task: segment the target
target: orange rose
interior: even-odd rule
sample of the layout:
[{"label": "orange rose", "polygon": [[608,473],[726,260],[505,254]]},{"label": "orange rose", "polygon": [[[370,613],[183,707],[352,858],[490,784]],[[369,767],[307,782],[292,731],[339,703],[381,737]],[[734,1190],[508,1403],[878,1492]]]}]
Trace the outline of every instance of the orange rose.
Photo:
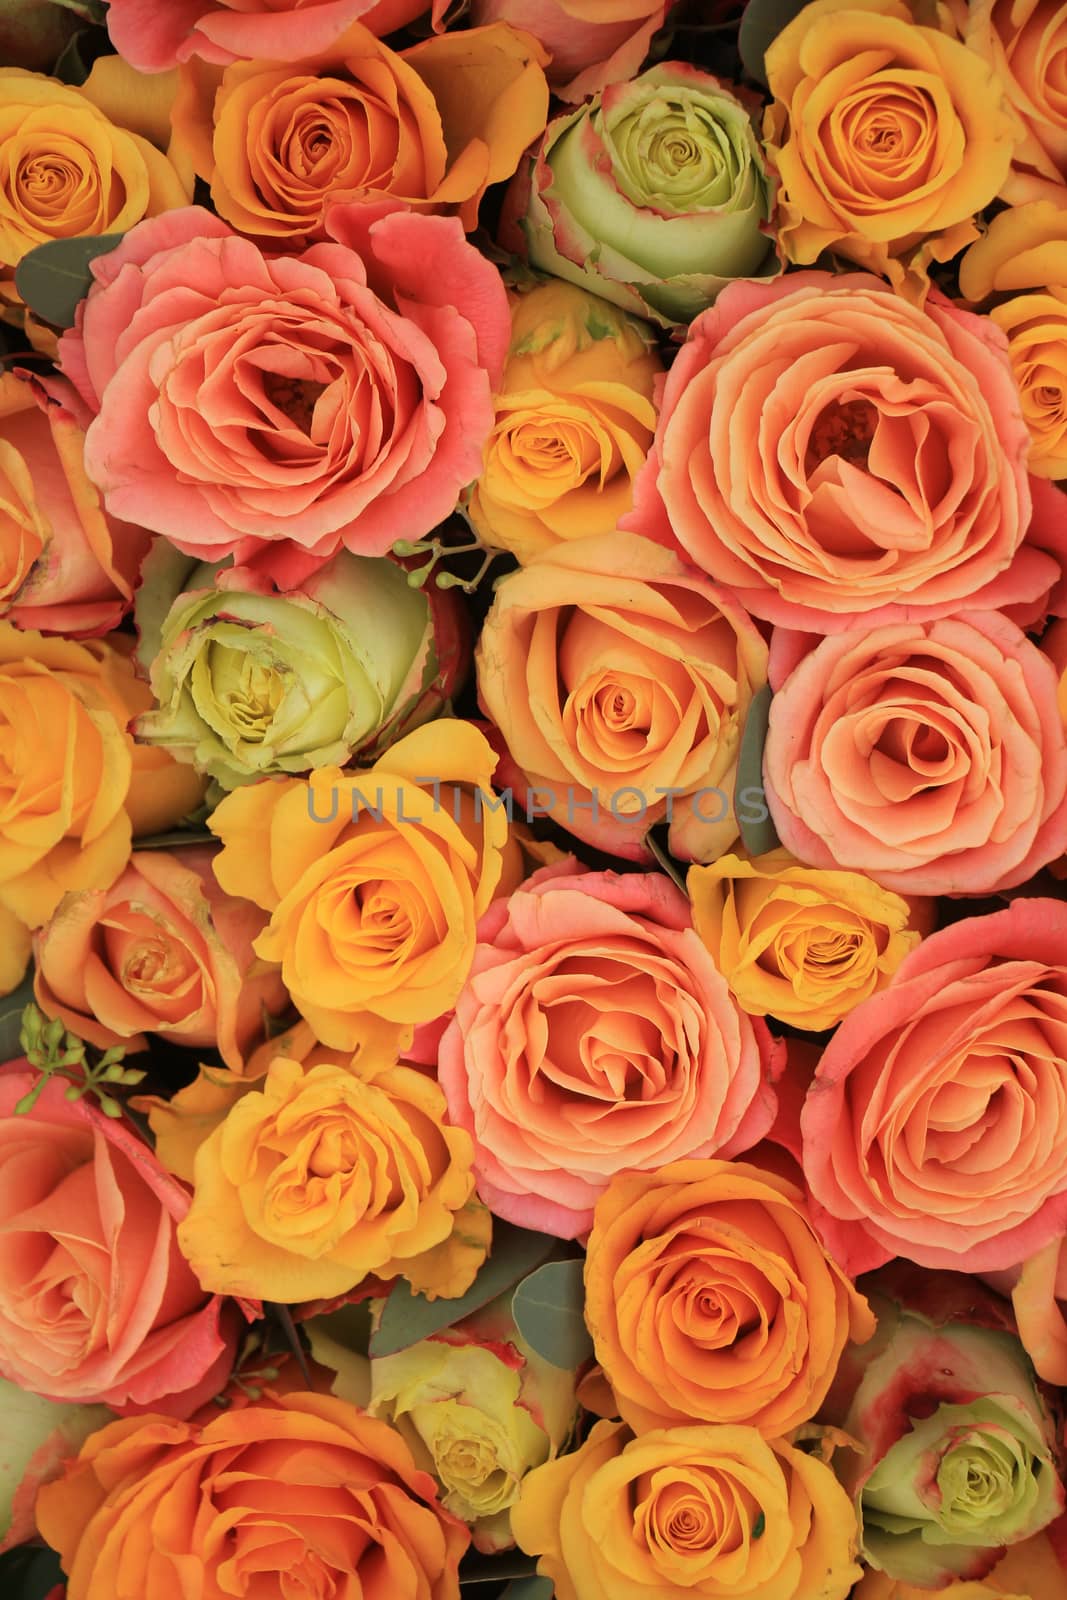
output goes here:
[{"label": "orange rose", "polygon": [[417,1289],[454,1296],[466,1292],[480,1263],[477,1252],[462,1253],[458,1283],[440,1284],[439,1246],[446,1245],[474,1191],[471,1141],[465,1132],[445,1125],[445,1098],[438,1084],[417,1069],[397,1064],[362,1079],[345,1066],[325,1063],[309,1067],[281,1056],[272,1062],[262,1087],[243,1094],[195,1154],[193,1203],[178,1233],[179,1243],[202,1285],[233,1295],[296,1302],[344,1294],[372,1274],[384,1279],[402,1275]]},{"label": "orange rose", "polygon": [[966,45],[993,69],[1017,119],[1019,139],[1009,175],[999,194],[1011,204],[1042,198],[1061,198],[1067,173],[1067,14],[1060,0],[953,0],[952,8]]},{"label": "orange rose", "polygon": [[204,782],[160,750],[137,754],[127,725],[150,691],[134,678],[129,656],[133,640],[75,642],[18,630],[0,621],[0,785],[8,795],[0,825],[0,903],[30,927],[39,927],[52,914],[65,891],[106,887],[116,879],[129,858],[132,833],[146,833],[175,822],[197,802]]},{"label": "orange rose", "polygon": [[159,1415],[114,1423],[91,1436],[63,1478],[41,1490],[37,1504],[38,1527],[59,1555],[68,1578],[66,1600],[116,1600],[183,1595],[280,1597],[349,1595],[367,1600],[459,1600],[458,1562],[469,1542],[468,1529],[439,1505],[431,1475],[416,1468],[406,1443],[388,1424],[368,1417],[347,1401],[312,1393],[291,1393],[223,1412],[198,1425]]},{"label": "orange rose", "polygon": [[84,430],[89,418],[73,385],[63,378],[38,378],[25,372],[0,375],[0,609],[21,627],[73,635],[100,633],[117,626],[131,601],[138,570],[150,542],[148,532],[108,516],[84,468]]},{"label": "orange rose", "polygon": [[416,208],[459,212],[468,232],[477,225],[478,206],[487,186],[512,176],[525,149],[545,128],[549,96],[542,68],[548,58],[534,39],[504,24],[432,37],[397,55],[357,22],[331,44],[307,59],[238,61],[222,70],[197,61],[184,67],[174,114],[177,146],[210,187],[217,212],[238,230],[254,236],[301,242],[325,238],[324,211],[335,203],[392,196]]},{"label": "orange rose", "polygon": [[503,736],[509,754],[500,771],[525,799],[527,816],[546,815],[595,847],[633,859],[648,859],[644,838],[650,827],[668,821],[671,847],[680,859],[711,860],[738,837],[733,801],[741,732],[751,700],[767,678],[767,646],[750,617],[734,597],[652,541],[621,532],[561,544],[535,557],[500,583],[475,653],[480,702]]},{"label": "orange rose", "polygon": [[597,1205],[586,1261],[586,1317],[599,1361],[613,1387],[623,1419],[637,1431],[695,1421],[749,1424],[768,1437],[780,1435],[813,1417],[825,1399],[846,1341],[866,1342],[876,1324],[866,1302],[824,1250],[804,1210],[802,1192],[779,1176],[744,1163],[709,1159],[674,1162],[653,1173],[617,1176]]},{"label": "orange rose", "polygon": [[934,27],[919,26],[904,0],[813,0],[778,35],[766,53],[766,71],[774,102],[767,110],[764,127],[768,156],[780,175],[779,240],[790,261],[811,264],[826,248],[923,293],[929,260],[945,260],[976,236],[973,217],[994,199],[1008,172],[1016,137],[1015,123],[993,69],[962,43]]},{"label": "orange rose", "polygon": [[187,1046],[218,1049],[227,1065],[238,1070],[245,1052],[262,1031],[264,1013],[278,1013],[289,1000],[276,968],[254,972],[253,939],[265,925],[266,913],[249,902],[225,895],[211,872],[212,849],[195,846],[172,853],[157,850],[137,852],[111,888],[67,895],[35,939],[35,996],[42,1010],[85,1040],[102,1048],[124,1041],[128,1051],[147,1048],[146,1033],[156,1033]]},{"label": "orange rose", "polygon": [[519,1546],[540,1557],[537,1570],[554,1582],[556,1600],[845,1600],[861,1571],[856,1563],[857,1523],[847,1495],[826,1463],[783,1440],[765,1441],[754,1427],[686,1426],[650,1431],[633,1440],[624,1425],[601,1421],[578,1450],[535,1469],[524,1479],[520,1503],[511,1514]]},{"label": "orange rose", "polygon": [[270,912],[270,923],[254,943],[257,954],[278,964],[293,1001],[325,1044],[350,1050],[359,1037],[361,1015],[368,1011],[392,1021],[417,1023],[438,1018],[453,1006],[475,952],[475,924],[496,893],[512,887],[520,872],[518,845],[509,838],[506,814],[485,801],[497,759],[482,734],[468,723],[444,718],[401,739],[370,770],[354,773],[325,766],[305,780],[289,779],[259,783],[231,792],[214,811],[209,824],[225,845],[215,862],[216,877],[229,893],[247,898]]}]

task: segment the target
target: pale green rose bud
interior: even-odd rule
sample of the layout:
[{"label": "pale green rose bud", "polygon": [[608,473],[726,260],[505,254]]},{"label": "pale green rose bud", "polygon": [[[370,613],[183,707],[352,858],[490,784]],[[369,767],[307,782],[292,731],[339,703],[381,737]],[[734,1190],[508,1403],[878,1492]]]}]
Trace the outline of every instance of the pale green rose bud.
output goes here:
[{"label": "pale green rose bud", "polygon": [[370,1360],[371,1412],[392,1422],[406,1438],[418,1462],[439,1479],[444,1507],[471,1526],[474,1545],[484,1552],[514,1545],[509,1516],[527,1472],[556,1456],[570,1437],[576,1415],[575,1374],[548,1364],[531,1349],[511,1322],[505,1297],[454,1326],[392,1355]]},{"label": "pale green rose bud", "polygon": [[27,1392],[12,1383],[0,1378],[0,1552],[34,1537],[36,1530],[33,1511],[37,1488],[59,1475],[63,1462],[76,1455],[89,1435],[114,1420],[113,1413],[104,1406],[55,1402]]},{"label": "pale green rose bud", "polygon": [[668,61],[630,81],[612,85],[580,108],[551,121],[535,156],[521,170],[510,196],[502,242],[525,253],[533,266],[591,290],[628,311],[667,326],[688,322],[712,303],[721,289],[738,277],[775,277],[781,268],[768,227],[773,209],[773,187],[748,107],[730,89],[692,65]]},{"label": "pale green rose bud", "polygon": [[134,609],[140,634],[139,658],[148,673],[159,708],[136,719],[136,737],[164,747],[230,789],[275,773],[296,773],[372,755],[440,711],[468,664],[465,620],[454,592],[411,587],[403,570],[391,559],[360,557],[344,551],[290,592],[279,593],[263,575],[223,564],[197,564],[158,540],[145,563]]},{"label": "pale green rose bud", "polygon": [[1035,1383],[1032,1368],[1017,1338],[999,1329],[951,1321],[942,1325],[874,1298],[880,1325],[869,1360],[866,1349],[845,1357],[858,1362],[863,1371],[843,1428],[864,1448],[842,1472],[854,1494],[862,1525],[862,1556],[870,1566],[903,1583],[934,1589],[955,1579],[983,1578],[1005,1550],[1048,1526],[1064,1508],[1064,1490],[1057,1472],[1052,1424]]}]

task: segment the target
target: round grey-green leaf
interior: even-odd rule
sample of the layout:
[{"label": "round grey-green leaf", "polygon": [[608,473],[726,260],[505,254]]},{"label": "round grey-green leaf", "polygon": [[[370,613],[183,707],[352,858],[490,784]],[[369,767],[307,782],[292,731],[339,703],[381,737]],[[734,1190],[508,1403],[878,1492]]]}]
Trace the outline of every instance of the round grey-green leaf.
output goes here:
[{"label": "round grey-green leaf", "polygon": [[583,1261],[578,1259],[546,1263],[528,1276],[518,1285],[512,1298],[512,1316],[521,1335],[536,1353],[553,1365],[566,1370],[574,1370],[593,1355],[593,1343],[584,1319],[584,1295]]},{"label": "round grey-green leaf", "polygon": [[113,250],[122,242],[123,234],[105,234],[97,236],[50,240],[29,251],[18,264],[15,275],[16,291],[35,316],[54,327],[71,329],[75,324],[77,308],[94,281],[89,265],[96,258]]}]

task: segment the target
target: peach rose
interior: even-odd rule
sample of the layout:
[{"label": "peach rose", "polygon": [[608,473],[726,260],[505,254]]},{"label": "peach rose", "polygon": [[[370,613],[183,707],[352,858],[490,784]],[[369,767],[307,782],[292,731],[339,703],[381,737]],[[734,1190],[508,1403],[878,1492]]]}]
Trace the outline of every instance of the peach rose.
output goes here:
[{"label": "peach rose", "polygon": [[931,935],[908,957],[887,989],[866,1001],[846,1018],[822,1055],[802,1115],[804,1172],[814,1197],[828,1215],[819,1224],[850,1271],[865,1271],[898,1254],[923,1266],[989,1273],[1020,1263],[1067,1229],[1067,1131],[1061,1109],[1067,1094],[1067,906],[1054,900],[1019,898],[1006,910],[964,920]]},{"label": "peach rose", "polygon": [[586,1317],[600,1363],[613,1388],[622,1418],[636,1431],[700,1421],[750,1425],[769,1438],[780,1436],[814,1416],[825,1400],[847,1341],[866,1342],[876,1331],[869,1305],[819,1243],[798,1188],[770,1171],[735,1161],[686,1159],[645,1174],[618,1174],[598,1203],[585,1265]]},{"label": "peach rose", "polygon": [[789,259],[807,265],[828,248],[850,260],[888,275],[895,286],[922,297],[930,260],[946,260],[977,235],[973,218],[995,198],[1008,173],[1017,129],[1001,83],[989,65],[947,31],[918,24],[911,4],[896,0],[812,0],[782,29],[767,50],[765,66],[773,101],[765,115],[764,131],[768,155],[781,180],[778,217],[780,243]]},{"label": "peach rose", "polygon": [[853,1007],[885,985],[932,919],[933,907],[914,903],[880,887],[864,874],[821,871],[800,866],[784,849],[749,859],[728,853],[709,865],[690,867],[685,884],[693,906],[693,924],[742,1009],[752,1016],[770,1016],[804,1030],[818,1031],[835,1026]]},{"label": "peach rose", "polygon": [[[91,1437],[62,1479],[42,1489],[36,1511],[42,1536],[58,1551],[67,1577],[67,1600],[123,1600],[135,1596],[178,1596],[190,1578],[201,1596],[256,1595],[258,1600],[295,1600],[299,1596],[359,1596],[363,1600],[459,1600],[458,1563],[470,1540],[466,1527],[439,1505],[433,1478],[416,1467],[407,1445],[395,1430],[345,1401],[317,1393],[268,1394],[263,1400],[192,1423],[161,1415],[116,1422]],[[159,1538],[145,1538],[146,1528],[159,1531]]]},{"label": "peach rose", "polygon": [[61,1078],[46,1082],[29,1113],[16,1114],[15,1107],[40,1078],[25,1062],[12,1062],[0,1070],[0,1374],[24,1388],[52,1399],[98,1402],[121,1412],[138,1412],[161,1404],[174,1415],[187,1415],[222,1389],[235,1358],[238,1320],[235,1309],[203,1292],[177,1247],[176,1228],[189,1207],[188,1195],[161,1167],[149,1148],[122,1122],[109,1118],[87,1098],[68,1101]]},{"label": "peach rose", "polygon": [[496,760],[484,736],[469,723],[444,718],[401,739],[368,771],[342,774],[338,767],[320,767],[307,781],[284,779],[237,789],[219,804],[208,823],[224,844],[213,868],[223,888],[264,908],[271,919],[253,947],[262,958],[277,963],[295,1004],[326,1045],[350,1050],[358,1040],[364,1012],[402,1023],[430,1022],[454,1005],[475,952],[475,924],[497,892],[508,892],[519,877],[518,851],[501,808],[484,803]]},{"label": "peach rose", "polygon": [[991,324],[931,294],[924,311],[908,304],[872,275],[801,272],[769,284],[733,283],[695,323],[666,380],[655,446],[637,482],[635,510],[625,525],[681,549],[716,581],[730,586],[755,616],[827,633],[859,620],[872,625],[901,615],[922,618],[1035,598],[1060,572],[1048,557],[1023,545],[1032,511],[1025,465],[1030,442],[1003,338]]},{"label": "peach rose", "polygon": [[21,370],[0,375],[0,611],[21,627],[73,636],[102,633],[117,626],[130,605],[139,569],[150,539],[145,531],[107,516],[84,469],[84,430],[90,418],[74,387],[61,377],[41,378]]},{"label": "peach rose", "polygon": [[773,698],[764,756],[765,796],[780,839],[798,859],[816,867],[862,870],[885,887],[908,894],[988,893],[1023,883],[1067,848],[1067,738],[1057,704],[1057,672],[1013,622],[995,612],[975,613],[935,622],[894,624],[833,635],[801,658]]},{"label": "peach rose", "polygon": [[[144,73],[162,72],[194,57],[223,66],[246,57],[290,61],[327,47],[352,23],[359,20],[375,35],[387,35],[408,24],[430,9],[430,0],[169,0],[163,7],[148,0],[109,0],[106,19],[109,34],[118,54]],[[432,0],[435,15],[444,9],[442,0]]]},{"label": "peach rose", "polygon": [[239,1069],[246,1052],[262,1033],[264,1015],[283,1011],[289,1000],[276,968],[256,971],[252,943],[267,921],[266,914],[248,901],[230,897],[221,890],[210,868],[214,852],[209,846],[137,852],[111,888],[68,895],[35,938],[35,998],[46,1015],[59,1018],[75,1035],[101,1048],[123,1042],[129,1052],[149,1047],[144,1035],[154,1033],[190,1047],[219,1050],[228,1067]]},{"label": "peach rose", "polygon": [[292,62],[240,61],[224,69],[195,64],[183,68],[174,117],[176,148],[211,187],[212,202],[221,216],[241,233],[292,243],[326,239],[325,217],[332,204],[391,195],[418,210],[458,211],[468,232],[477,226],[478,205],[488,185],[511,177],[524,150],[545,128],[549,97],[542,67],[547,58],[534,39],[503,24],[430,38],[397,54],[357,22],[327,48]]},{"label": "peach rose", "polygon": [[968,48],[993,70],[1017,121],[1017,141],[1009,174],[999,193],[1010,205],[1050,197],[1062,204],[1067,173],[1067,14],[1059,0],[951,0],[951,8]]},{"label": "peach rose", "polygon": [[132,639],[73,641],[16,630],[9,622],[0,622],[0,785],[8,795],[0,825],[0,904],[31,928],[45,923],[67,891],[107,887],[119,875],[129,858],[132,836],[173,824],[199,800],[204,782],[161,751],[136,752],[127,725],[150,692],[134,678],[130,658]]},{"label": "peach rose", "polygon": [[131,231],[117,249],[93,262],[95,282],[79,314],[79,326],[60,340],[61,363],[96,414],[86,436],[86,468],[111,510],[165,535],[184,552],[211,561],[233,553],[239,566],[269,545],[268,573],[284,584],[286,554],[302,563],[301,575],[345,545],[360,554],[383,554],[399,538],[419,538],[452,512],[461,489],[477,475],[493,415],[492,390],[501,372],[510,332],[506,293],[497,268],[466,242],[457,219],[416,215],[386,200],[375,206],[337,206],[326,224],[333,241],[315,245],[299,256],[266,256],[202,207],[182,209]]},{"label": "peach rose", "polygon": [[[752,698],[766,680],[767,648],[757,627],[738,601],[649,540],[622,532],[564,543],[539,555],[499,584],[476,651],[479,703],[499,729],[508,751],[500,773],[525,802],[527,818],[543,814],[599,849],[639,861],[649,859],[644,837],[650,828],[666,820],[672,849],[680,859],[711,860],[739,836],[733,801],[741,733]],[[762,804],[762,795],[744,792],[737,801]]]},{"label": "peach rose", "polygon": [[535,36],[552,57],[547,77],[557,97],[574,104],[610,84],[633,78],[647,56],[654,33],[662,27],[674,0],[473,0],[470,14],[475,25],[503,20]]},{"label": "peach rose", "polygon": [[538,871],[508,898],[495,902],[478,926],[479,940],[470,973],[440,1047],[438,1073],[453,1121],[472,1135],[479,1193],[497,1216],[570,1239],[588,1231],[597,1199],[618,1170],[649,1170],[681,1157],[738,1154],[761,1139],[774,1121],[777,1054],[764,1023],[743,1014],[694,932],[685,896],[662,874],[584,873],[574,860]]},{"label": "peach rose", "polygon": [[713,1425],[656,1429],[633,1439],[621,1423],[599,1422],[577,1450],[528,1474],[513,1518],[520,1546],[539,1557],[538,1571],[553,1581],[556,1600],[845,1600],[858,1576],[856,1518],[829,1465],[784,1440],[765,1441],[755,1428]]}]

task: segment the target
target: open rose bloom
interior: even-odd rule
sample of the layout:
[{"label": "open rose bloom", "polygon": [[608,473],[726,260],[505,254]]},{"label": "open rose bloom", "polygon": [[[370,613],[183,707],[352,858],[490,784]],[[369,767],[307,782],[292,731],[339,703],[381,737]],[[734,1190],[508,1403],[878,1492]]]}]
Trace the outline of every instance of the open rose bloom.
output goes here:
[{"label": "open rose bloom", "polygon": [[222,1600],[1060,1600],[1067,1598],[1067,0],[0,0],[0,1594],[11,1599]]}]

